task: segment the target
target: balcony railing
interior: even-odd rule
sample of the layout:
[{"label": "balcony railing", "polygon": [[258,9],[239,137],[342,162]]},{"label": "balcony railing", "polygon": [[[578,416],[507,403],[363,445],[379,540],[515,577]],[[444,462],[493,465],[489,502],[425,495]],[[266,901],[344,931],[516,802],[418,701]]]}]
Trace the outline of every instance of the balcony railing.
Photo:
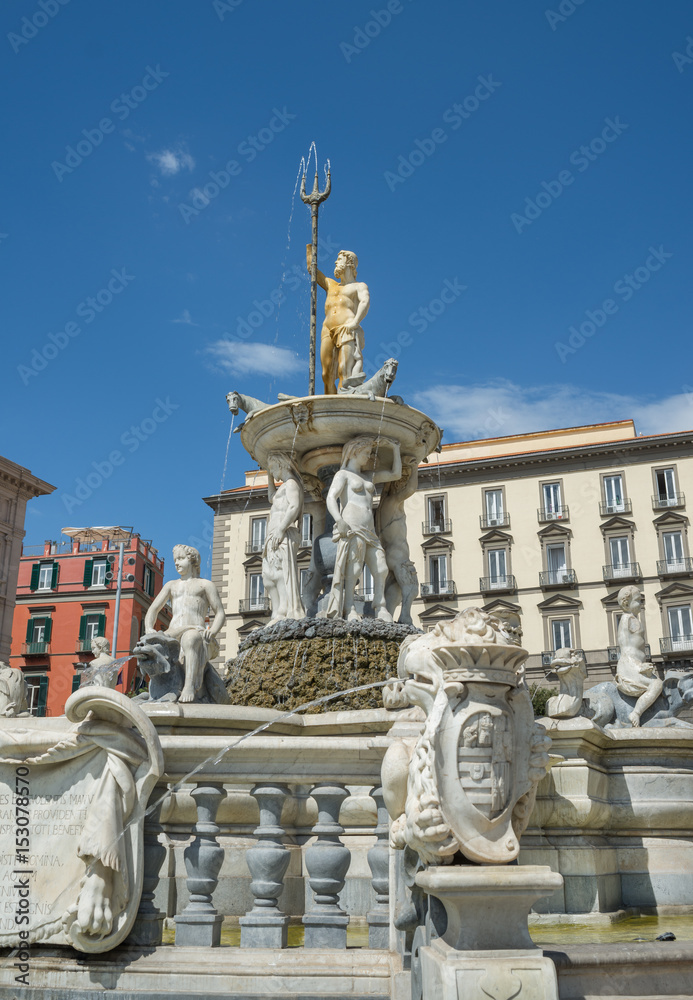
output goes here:
[{"label": "balcony railing", "polygon": [[[542,651],[541,655],[541,659],[542,667],[550,667],[552,661],[555,655],[556,651],[554,650],[552,651]],[[574,649],[574,652],[580,655],[584,656],[584,650],[580,649]]]},{"label": "balcony railing", "polygon": [[46,641],[37,641],[33,642],[26,642],[22,644],[22,655],[26,656],[41,655],[45,655],[50,654],[50,643]]},{"label": "balcony railing", "polygon": [[652,501],[653,509],[659,509],[681,507],[685,505],[685,493],[676,493],[669,495],[652,495]]},{"label": "balcony railing", "polygon": [[569,508],[565,505],[554,507],[544,507],[538,508],[538,520],[541,522],[548,522],[553,521],[568,520],[569,516]]},{"label": "balcony railing", "polygon": [[451,519],[443,519],[445,520],[426,521],[422,523],[422,531],[424,535],[445,534],[449,534],[452,530],[452,524]]},{"label": "balcony railing", "polygon": [[539,576],[540,587],[544,588],[557,587],[571,587],[577,584],[576,570],[564,568],[559,570],[552,570],[540,571]]},{"label": "balcony railing", "polygon": [[693,571],[693,558],[687,557],[683,557],[679,559],[661,560],[657,560],[657,572],[659,576],[678,575],[690,575]]},{"label": "balcony railing", "polygon": [[421,583],[421,597],[446,596],[454,596],[456,593],[456,586],[454,581],[449,580],[442,582],[427,582]]},{"label": "balcony railing", "polygon": [[265,544],[264,540],[253,540],[246,542],[245,549],[245,555],[262,554]]},{"label": "balcony railing", "polygon": [[261,597],[239,600],[239,613],[244,614],[266,614],[270,612],[270,598],[265,596]]},{"label": "balcony railing", "polygon": [[603,579],[606,581],[623,580],[633,580],[641,578],[641,572],[639,562],[627,562],[629,563],[611,564],[603,565]]},{"label": "balcony railing", "polygon": [[502,512],[495,515],[480,515],[480,525],[482,529],[487,529],[495,527],[508,527],[510,523],[510,515],[506,512]]},{"label": "balcony railing", "polygon": [[95,635],[94,637],[81,639],[77,641],[76,646],[76,653],[88,652],[92,652],[91,645],[94,638],[98,638]]},{"label": "balcony railing", "polygon": [[630,498],[625,498],[614,502],[600,501],[599,506],[600,516],[607,516],[621,513],[628,514],[632,514],[632,502]]},{"label": "balcony railing", "polygon": [[[616,663],[619,658],[619,646],[607,646],[608,661],[611,663]],[[647,644],[643,648],[645,657],[649,662],[651,655],[651,646]]]},{"label": "balcony railing", "polygon": [[660,638],[660,650],[663,655],[674,655],[681,652],[693,652],[693,635],[681,635],[676,637],[666,637]]},{"label": "balcony railing", "polygon": [[507,592],[517,590],[515,575],[507,574],[506,575],[493,577],[489,576],[480,578],[480,593],[486,593],[502,591]]}]

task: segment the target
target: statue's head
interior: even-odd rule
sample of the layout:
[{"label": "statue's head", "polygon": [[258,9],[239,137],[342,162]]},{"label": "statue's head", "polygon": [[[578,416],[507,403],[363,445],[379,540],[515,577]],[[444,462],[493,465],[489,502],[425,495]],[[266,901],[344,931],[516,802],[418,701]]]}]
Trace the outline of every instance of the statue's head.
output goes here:
[{"label": "statue's head", "polygon": [[360,435],[350,440],[343,446],[342,453],[342,469],[355,458],[360,457],[364,465],[368,460],[373,450],[375,439],[369,435]]},{"label": "statue's head", "polygon": [[103,655],[110,655],[110,644],[108,638],[101,636],[97,636],[92,639],[91,646],[92,653],[96,656]]},{"label": "statue's head", "polygon": [[240,395],[237,391],[233,390],[227,393],[226,398],[229,410],[233,415],[237,415],[239,411],[241,402]]},{"label": "statue's head", "polygon": [[619,592],[617,599],[620,606],[624,612],[633,614],[637,616],[642,606],[642,595],[640,589],[636,586],[630,585],[622,588]]},{"label": "statue's head", "polygon": [[173,547],[173,556],[176,569],[181,575],[189,565],[191,575],[195,577],[200,577],[200,569],[201,559],[199,551],[194,547],[183,544],[178,544]]},{"label": "statue's head", "polygon": [[268,454],[267,464],[268,470],[276,482],[277,481],[285,482],[290,478],[296,478],[300,483],[300,473],[295,463],[287,452],[275,451]]},{"label": "statue's head", "polygon": [[353,252],[345,250],[341,250],[338,255],[335,264],[335,278],[340,279],[348,267],[350,267],[355,277],[357,276],[358,261],[357,255]]}]

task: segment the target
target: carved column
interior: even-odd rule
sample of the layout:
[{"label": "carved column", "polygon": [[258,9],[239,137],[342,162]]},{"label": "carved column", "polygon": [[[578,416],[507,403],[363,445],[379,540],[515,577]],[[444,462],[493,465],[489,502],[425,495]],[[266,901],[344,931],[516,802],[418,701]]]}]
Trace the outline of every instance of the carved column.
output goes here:
[{"label": "carved column", "polygon": [[167,847],[159,841],[159,836],[163,831],[160,820],[162,808],[168,794],[160,787],[155,787],[151,797],[154,804],[145,816],[143,840],[143,886],[140,904],[134,926],[128,938],[129,942],[143,946],[156,946],[162,943],[164,915],[154,904],[154,895],[159,882],[159,873],[167,853]]},{"label": "carved column", "polygon": [[367,914],[369,930],[369,947],[375,949],[389,949],[389,820],[387,808],[384,803],[382,786],[378,785],[371,789],[370,794],[374,801],[377,809],[376,842],[368,853],[368,861],[372,876],[372,885],[376,895],[375,905]]},{"label": "carved column", "polygon": [[280,784],[257,784],[250,792],[258,804],[260,812],[260,823],[254,832],[258,839],[257,844],[246,852],[246,860],[253,880],[250,887],[254,897],[254,906],[246,915],[240,918],[242,947],[282,948],[287,947],[287,930],[289,917],[279,910],[278,900],[283,888],[283,881],[290,859],[290,852],[282,842],[284,831],[280,822],[284,799],[289,793],[287,786]]},{"label": "carved column", "polygon": [[194,828],[195,838],[184,851],[188,890],[190,894],[189,902],[182,913],[175,916],[176,929],[175,944],[182,946],[219,946],[222,918],[212,904],[212,895],[217,885],[219,872],[224,858],[224,850],[217,842],[219,827],[215,821],[218,809],[225,792],[222,783],[200,782],[191,793],[197,805],[197,822]]},{"label": "carved column", "polygon": [[318,806],[318,821],[312,829],[318,840],[306,850],[305,861],[309,876],[309,883],[314,895],[315,908],[304,915],[302,921],[305,928],[304,947],[323,948],[346,948],[346,930],[349,918],[339,904],[339,894],[343,888],[351,857],[349,849],[341,843],[340,836],[345,831],[339,822],[340,805],[349,793],[342,784],[322,784],[314,786],[311,794]]}]

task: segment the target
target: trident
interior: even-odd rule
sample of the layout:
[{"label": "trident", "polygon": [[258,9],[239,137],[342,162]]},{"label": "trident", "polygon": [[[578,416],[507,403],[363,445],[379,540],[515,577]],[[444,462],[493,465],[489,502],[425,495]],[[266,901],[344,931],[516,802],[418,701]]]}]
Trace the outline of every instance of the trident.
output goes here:
[{"label": "trident", "polygon": [[326,185],[324,191],[319,191],[319,184],[317,164],[313,189],[309,195],[306,194],[306,169],[304,168],[300,192],[301,198],[304,203],[309,204],[311,209],[312,231],[311,288],[310,343],[309,372],[309,395],[315,395],[316,343],[317,309],[317,265],[318,243],[318,209],[320,204],[328,198],[331,190],[331,176],[328,160],[328,166],[326,176]]}]

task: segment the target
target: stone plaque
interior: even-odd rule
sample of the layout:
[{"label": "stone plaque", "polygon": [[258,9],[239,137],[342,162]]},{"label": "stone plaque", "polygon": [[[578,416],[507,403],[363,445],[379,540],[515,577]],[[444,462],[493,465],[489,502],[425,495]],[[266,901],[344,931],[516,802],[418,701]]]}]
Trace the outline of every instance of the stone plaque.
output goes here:
[{"label": "stone plaque", "polygon": [[150,792],[163,770],[163,756],[156,730],[141,709],[120,693],[98,686],[76,691],[66,703],[66,717],[57,719],[30,718],[6,720],[0,733],[0,947],[35,944],[70,945],[83,952],[105,952],[122,942],[132,927],[140,901],[143,874],[142,853],[144,816]]}]

